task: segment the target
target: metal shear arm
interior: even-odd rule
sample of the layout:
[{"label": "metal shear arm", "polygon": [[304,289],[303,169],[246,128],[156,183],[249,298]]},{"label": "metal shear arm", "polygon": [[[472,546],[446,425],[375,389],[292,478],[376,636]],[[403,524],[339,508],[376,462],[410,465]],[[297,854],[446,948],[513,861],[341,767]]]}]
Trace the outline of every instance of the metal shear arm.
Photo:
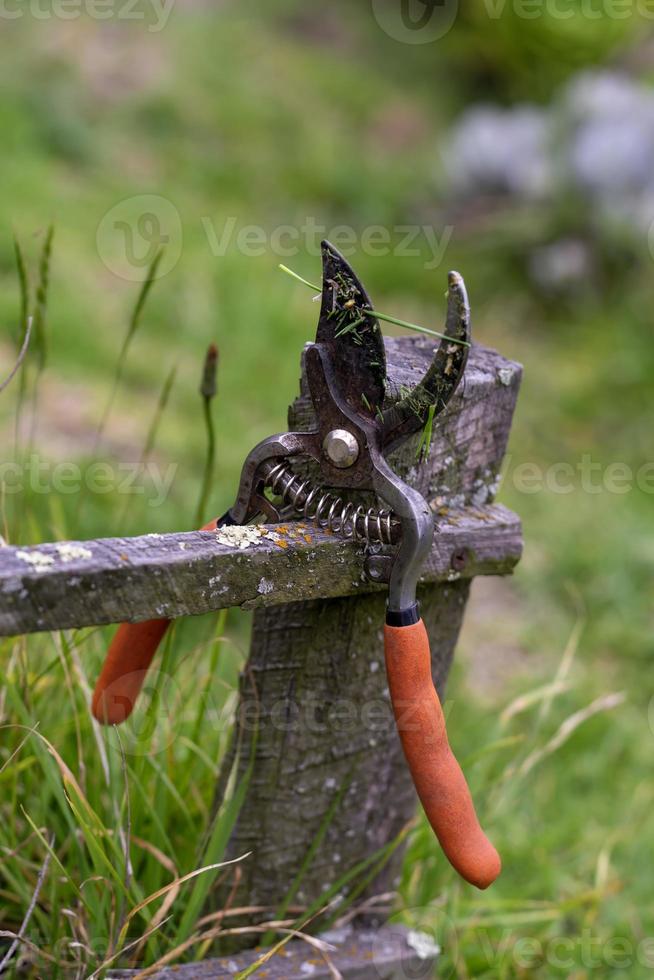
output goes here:
[{"label": "metal shear arm", "polygon": [[250,452],[243,466],[236,501],[228,513],[233,524],[245,524],[254,519],[258,513],[265,513],[274,520],[280,518],[257,491],[260,480],[260,469],[263,463],[271,459],[304,456],[318,457],[319,451],[319,435],[315,432],[287,432],[270,437],[262,441]]},{"label": "metal shear arm", "polygon": [[383,456],[379,455],[375,458],[372,481],[375,491],[392,509],[401,524],[401,541],[394,558],[389,585],[388,608],[392,613],[400,615],[416,608],[416,588],[422,567],[431,547],[434,530],[433,516],[427,503],[420,493],[408,485],[397,476]]},{"label": "metal shear arm", "polygon": [[390,505],[401,522],[402,536],[391,573],[386,621],[384,632],[385,660],[390,694],[399,735],[410,772],[426,815],[449,861],[464,879],[483,890],[500,874],[501,862],[496,850],[481,829],[464,775],[449,745],[443,711],[432,680],[429,638],[420,616],[416,595],[416,587],[422,566],[431,546],[434,528],[432,512],[423,497],[399,478],[381,456],[375,460],[373,479],[376,492]]}]

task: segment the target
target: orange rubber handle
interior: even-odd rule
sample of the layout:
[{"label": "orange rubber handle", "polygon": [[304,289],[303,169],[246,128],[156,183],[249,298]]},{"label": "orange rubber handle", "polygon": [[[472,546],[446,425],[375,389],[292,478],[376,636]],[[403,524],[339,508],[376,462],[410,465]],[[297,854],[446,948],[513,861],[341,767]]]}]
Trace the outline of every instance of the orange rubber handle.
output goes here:
[{"label": "orange rubber handle", "polygon": [[480,827],[466,780],[449,744],[443,711],[432,681],[429,641],[423,622],[419,620],[416,624],[397,627],[385,625],[385,656],[389,687],[395,717],[405,756],[424,810],[446,856],[455,869],[465,880],[481,889],[487,888],[501,873],[501,861],[499,855]]},{"label": "orange rubber handle", "polygon": [[123,723],[132,712],[152,661],[163,638],[172,621],[165,619],[156,619],[133,624],[120,625],[111,643],[92,698],[92,713],[98,722],[111,725]]},{"label": "orange rubber handle", "polygon": [[[168,619],[154,619],[138,623],[120,625],[111,643],[99,678],[94,691],[92,702],[92,713],[98,722],[111,725],[123,723],[132,712],[152,661],[163,638],[172,621]],[[212,521],[203,527],[202,531],[215,530],[225,518]]]}]

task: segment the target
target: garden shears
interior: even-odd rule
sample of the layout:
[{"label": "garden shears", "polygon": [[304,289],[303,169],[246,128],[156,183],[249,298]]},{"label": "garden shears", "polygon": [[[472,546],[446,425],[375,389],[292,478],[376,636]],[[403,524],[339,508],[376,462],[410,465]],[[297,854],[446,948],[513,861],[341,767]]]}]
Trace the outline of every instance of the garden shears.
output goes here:
[{"label": "garden shears", "polygon": [[[381,577],[389,581],[384,640],[388,686],[404,754],[425,813],[449,861],[464,879],[482,889],[490,885],[501,871],[500,857],[480,827],[465,777],[450,748],[442,708],[432,680],[429,641],[416,598],[417,583],[434,535],[434,515],[423,496],[397,476],[384,454],[431,423],[449,402],[464,374],[470,342],[470,312],[464,283],[459,273],[449,273],[447,318],[443,336],[423,380],[411,391],[396,393],[387,390],[385,346],[379,324],[365,289],[345,259],[327,241],[322,244],[323,279],[317,339],[305,349],[306,376],[316,418],[313,431],[276,434],[257,445],[245,460],[235,503],[225,515],[202,528],[208,532],[229,525],[245,525],[259,518],[274,523],[295,515],[338,534],[382,548],[392,555]],[[120,626],[113,640],[93,697],[93,714],[103,723],[120,723],[131,713],[146,672],[171,621],[160,619]],[[317,480],[299,468],[312,460]],[[370,507],[372,494],[383,504]]]}]

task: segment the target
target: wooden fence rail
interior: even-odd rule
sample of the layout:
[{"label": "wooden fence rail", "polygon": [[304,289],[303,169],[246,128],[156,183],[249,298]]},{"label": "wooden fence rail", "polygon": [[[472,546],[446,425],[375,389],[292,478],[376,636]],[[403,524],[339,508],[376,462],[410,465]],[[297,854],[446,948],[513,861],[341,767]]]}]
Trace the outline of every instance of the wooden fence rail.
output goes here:
[{"label": "wooden fence rail", "polygon": [[[364,594],[381,588],[363,578],[364,547],[304,523],[289,523],[282,526],[261,526],[257,533],[244,538],[239,529],[57,543],[24,548],[10,547],[0,548],[0,635],[4,636],[48,630],[73,628],[160,617],[172,618],[236,606],[251,608],[300,600]],[[521,556],[521,531],[519,519],[502,505],[490,505],[451,511],[439,518],[439,528],[421,581],[428,583],[510,572]]]}]

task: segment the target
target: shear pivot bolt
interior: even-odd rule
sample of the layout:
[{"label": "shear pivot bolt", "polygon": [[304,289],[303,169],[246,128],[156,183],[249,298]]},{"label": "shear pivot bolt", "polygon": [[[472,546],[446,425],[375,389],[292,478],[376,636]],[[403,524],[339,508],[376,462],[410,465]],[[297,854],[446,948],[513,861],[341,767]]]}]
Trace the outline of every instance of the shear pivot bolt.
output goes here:
[{"label": "shear pivot bolt", "polygon": [[342,429],[335,429],[328,433],[323,442],[323,450],[330,461],[338,468],[347,468],[353,465],[358,458],[360,452],[358,443],[356,439],[349,431]]}]

